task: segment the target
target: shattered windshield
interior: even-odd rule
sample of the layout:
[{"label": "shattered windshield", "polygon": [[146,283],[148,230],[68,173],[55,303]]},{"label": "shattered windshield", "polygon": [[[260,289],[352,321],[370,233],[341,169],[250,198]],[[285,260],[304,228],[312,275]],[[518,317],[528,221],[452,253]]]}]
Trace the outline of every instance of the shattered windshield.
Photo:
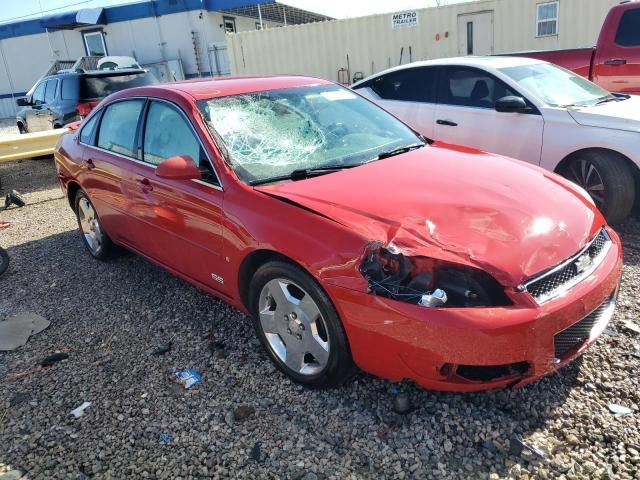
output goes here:
[{"label": "shattered windshield", "polygon": [[285,176],[302,169],[312,169],[355,166],[376,159],[383,153],[424,143],[413,131],[383,110],[350,91],[336,85],[315,85],[222,97],[197,102],[215,138],[226,147],[229,162],[242,180],[249,183]]}]

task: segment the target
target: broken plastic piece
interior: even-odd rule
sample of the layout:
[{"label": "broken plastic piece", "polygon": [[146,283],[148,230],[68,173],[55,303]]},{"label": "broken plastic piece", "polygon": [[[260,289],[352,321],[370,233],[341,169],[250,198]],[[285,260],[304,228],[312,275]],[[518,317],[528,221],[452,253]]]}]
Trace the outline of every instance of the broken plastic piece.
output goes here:
[{"label": "broken plastic piece", "polygon": [[437,289],[429,294],[422,295],[421,299],[419,304],[426,307],[440,307],[444,305],[447,301],[447,295],[445,291],[441,289]]},{"label": "broken plastic piece", "polygon": [[5,376],[5,380],[9,381],[13,381],[30,375],[36,373],[41,372],[46,370],[51,367],[43,367],[39,366],[39,367],[25,371],[12,374]]},{"label": "broken plastic piece", "polygon": [[546,458],[546,453],[540,449],[536,447],[531,446],[524,442],[520,436],[514,433],[510,438],[509,449],[510,453],[516,455],[520,455],[526,450],[532,453],[540,458]]},{"label": "broken plastic piece", "polygon": [[161,441],[165,444],[169,444],[175,438],[171,435],[163,432],[161,434],[160,432],[160,437]]},{"label": "broken plastic piece", "polygon": [[166,344],[161,346],[152,352],[152,355],[157,356],[163,355],[171,351],[172,347],[172,343],[170,342]]},{"label": "broken plastic piece", "polygon": [[68,354],[60,352],[46,357],[39,362],[40,365],[44,367],[51,366],[60,361],[68,358]]},{"label": "broken plastic piece", "polygon": [[632,332],[640,334],[640,326],[631,321],[626,321],[623,325],[623,327]]},{"label": "broken plastic piece", "polygon": [[80,418],[84,415],[84,411],[91,405],[91,402],[84,402],[78,407],[72,411],[71,410],[71,414],[76,418]]},{"label": "broken plastic piece", "polygon": [[18,191],[13,190],[8,194],[6,195],[5,200],[5,209],[8,209],[11,205],[15,205],[18,207],[22,207],[26,205],[26,201]]},{"label": "broken plastic piece", "polygon": [[608,406],[609,410],[617,417],[626,415],[631,414],[635,412],[633,409],[622,405],[611,403]]},{"label": "broken plastic piece", "polygon": [[10,222],[0,221],[0,229],[5,229],[11,226],[11,224]]},{"label": "broken plastic piece", "polygon": [[0,321],[0,351],[8,351],[13,350],[25,344],[30,336],[38,333],[45,329],[49,326],[50,322],[41,316],[34,313],[26,312],[12,316],[4,321]]},{"label": "broken plastic piece", "polygon": [[176,376],[178,380],[178,382],[182,385],[187,389],[200,382],[202,379],[201,375],[193,369],[189,369],[176,372]]}]

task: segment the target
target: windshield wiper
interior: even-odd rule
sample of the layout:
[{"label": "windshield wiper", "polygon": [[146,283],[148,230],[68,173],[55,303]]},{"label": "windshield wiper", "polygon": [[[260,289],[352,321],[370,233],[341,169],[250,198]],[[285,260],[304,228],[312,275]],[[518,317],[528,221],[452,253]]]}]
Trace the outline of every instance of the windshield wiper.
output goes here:
[{"label": "windshield wiper", "polygon": [[291,180],[294,181],[322,175],[358,166],[359,164],[353,165],[331,165],[312,168],[301,169],[297,169],[287,174],[250,181],[249,185],[253,186],[287,180]]},{"label": "windshield wiper", "polygon": [[389,151],[382,152],[373,160],[379,160],[391,157],[411,151],[425,146],[425,143],[421,143],[419,144],[414,144],[389,150]]}]

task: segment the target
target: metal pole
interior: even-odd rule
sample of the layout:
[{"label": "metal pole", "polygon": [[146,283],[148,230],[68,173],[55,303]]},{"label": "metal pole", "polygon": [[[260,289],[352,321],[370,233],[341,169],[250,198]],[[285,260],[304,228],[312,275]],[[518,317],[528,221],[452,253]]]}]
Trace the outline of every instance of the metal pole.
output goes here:
[{"label": "metal pole", "polygon": [[263,26],[263,22],[261,10],[260,3],[258,3],[257,6],[259,18],[260,27],[261,31],[264,27]]},{"label": "metal pole", "polygon": [[8,67],[5,55],[2,41],[0,41],[0,51],[7,76],[8,81],[9,83],[9,87],[11,91],[12,104],[14,112],[17,116],[17,107],[14,95],[15,95],[15,90],[12,78],[11,77],[10,71]]},{"label": "metal pole", "polygon": [[284,26],[287,26],[287,20],[286,11],[286,7],[283,5],[282,4],[283,16],[284,22]]}]

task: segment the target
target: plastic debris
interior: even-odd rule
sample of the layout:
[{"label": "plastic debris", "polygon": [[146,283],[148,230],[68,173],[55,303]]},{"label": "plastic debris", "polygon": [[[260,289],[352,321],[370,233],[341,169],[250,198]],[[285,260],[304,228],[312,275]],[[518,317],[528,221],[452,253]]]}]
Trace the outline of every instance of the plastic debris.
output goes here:
[{"label": "plastic debris", "polygon": [[520,455],[526,451],[531,453],[541,458],[546,458],[546,453],[540,449],[536,447],[529,445],[523,441],[521,437],[514,433],[510,438],[509,449],[510,453],[514,455]]},{"label": "plastic debris", "polygon": [[170,342],[166,344],[159,347],[151,353],[155,356],[160,356],[165,354],[172,350],[172,343]]},{"label": "plastic debris", "polygon": [[640,326],[631,321],[626,321],[623,325],[623,327],[632,332],[640,334]]},{"label": "plastic debris", "polygon": [[75,418],[79,418],[83,416],[85,411],[91,404],[91,402],[85,402],[75,409],[71,411],[71,413]]},{"label": "plastic debris", "polygon": [[228,410],[230,411],[227,411],[224,418],[225,422],[229,427],[233,427],[233,426],[235,422],[235,418],[234,411],[232,410]]},{"label": "plastic debris", "polygon": [[640,346],[635,346],[635,348],[634,352],[631,353],[631,355],[637,358],[640,358]]},{"label": "plastic debris", "polygon": [[11,225],[11,223],[10,222],[2,221],[0,219],[0,229],[5,229],[10,227]]},{"label": "plastic debris", "polygon": [[13,315],[13,316],[3,321],[0,321],[0,351],[11,351],[25,344],[30,336],[38,333],[45,329],[49,326],[50,322],[41,316],[30,312]]},{"label": "plastic debris", "polygon": [[44,358],[39,363],[42,367],[52,366],[56,363],[63,360],[68,359],[69,355],[65,353],[59,352]]},{"label": "plastic debris", "polygon": [[193,369],[186,369],[188,370],[183,370],[176,372],[176,376],[179,383],[187,389],[191,388],[194,385],[200,382],[202,379],[201,375]]},{"label": "plastic debris", "polygon": [[233,410],[234,420],[243,420],[251,416],[255,413],[255,407],[248,405],[240,405]]},{"label": "plastic debris", "polygon": [[45,367],[39,366],[39,367],[25,371],[7,375],[5,376],[5,380],[9,381],[13,381],[33,374],[35,373],[42,372],[46,370],[51,367]]},{"label": "plastic debris", "polygon": [[210,341],[208,345],[209,349],[213,354],[215,358],[226,358],[228,355],[225,349],[224,348],[224,343],[220,341]]},{"label": "plastic debris", "polygon": [[394,397],[393,404],[393,411],[399,414],[406,414],[412,411],[413,409],[410,399],[407,394],[401,393]]},{"label": "plastic debris", "polygon": [[609,410],[617,417],[626,415],[634,413],[636,411],[631,408],[622,405],[611,403],[608,406]]},{"label": "plastic debris", "polygon": [[5,204],[4,206],[6,210],[12,205],[16,205],[18,208],[26,205],[26,201],[18,191],[14,190],[7,194],[5,198]]},{"label": "plastic debris", "polygon": [[249,459],[253,461],[260,461],[261,457],[260,443],[258,442],[257,441],[251,449],[249,455]]},{"label": "plastic debris", "polygon": [[160,432],[160,439],[164,444],[168,444],[175,439],[174,438],[172,435],[171,435],[167,433],[162,432],[161,434]]}]

